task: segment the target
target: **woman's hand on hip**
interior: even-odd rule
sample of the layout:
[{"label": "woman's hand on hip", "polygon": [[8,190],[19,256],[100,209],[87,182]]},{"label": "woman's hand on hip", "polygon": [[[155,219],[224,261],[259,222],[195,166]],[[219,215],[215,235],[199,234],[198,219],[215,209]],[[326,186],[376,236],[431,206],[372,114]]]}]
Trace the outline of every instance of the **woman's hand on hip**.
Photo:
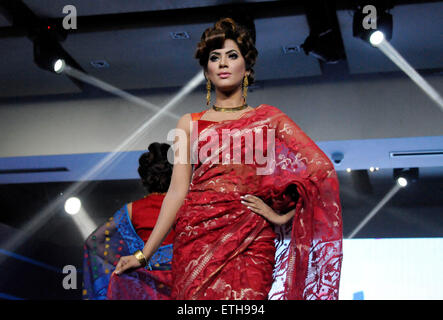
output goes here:
[{"label": "woman's hand on hip", "polygon": [[281,215],[277,213],[270,207],[260,198],[252,195],[241,196],[242,200],[241,203],[245,205],[249,209],[254,212],[262,216],[270,222],[277,225],[281,225],[285,224],[288,220],[285,215]]},{"label": "woman's hand on hip", "polygon": [[141,264],[134,255],[129,255],[131,256],[125,256],[121,257],[113,273],[117,274],[118,275],[129,269],[142,267],[141,266]]}]

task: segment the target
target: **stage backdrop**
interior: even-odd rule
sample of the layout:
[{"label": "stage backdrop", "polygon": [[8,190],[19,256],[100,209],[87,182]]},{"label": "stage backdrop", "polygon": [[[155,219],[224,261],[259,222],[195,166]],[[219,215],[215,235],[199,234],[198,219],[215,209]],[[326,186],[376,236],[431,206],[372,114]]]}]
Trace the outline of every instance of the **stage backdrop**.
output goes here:
[{"label": "stage backdrop", "polygon": [[376,300],[443,299],[443,238],[395,238],[391,239],[344,239],[344,256],[339,298],[345,300]]}]

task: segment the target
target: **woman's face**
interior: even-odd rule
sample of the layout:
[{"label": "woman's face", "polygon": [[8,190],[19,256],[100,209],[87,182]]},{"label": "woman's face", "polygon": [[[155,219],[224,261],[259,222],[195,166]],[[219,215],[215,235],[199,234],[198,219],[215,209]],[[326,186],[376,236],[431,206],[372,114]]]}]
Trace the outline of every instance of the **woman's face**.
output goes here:
[{"label": "woman's face", "polygon": [[[209,55],[206,76],[216,88],[222,91],[228,91],[235,90],[236,88],[241,86],[245,73],[247,74],[245,68],[245,61],[236,42],[230,39],[226,39],[222,49],[218,49],[211,51]],[[221,77],[221,73],[228,73],[229,75]]]}]

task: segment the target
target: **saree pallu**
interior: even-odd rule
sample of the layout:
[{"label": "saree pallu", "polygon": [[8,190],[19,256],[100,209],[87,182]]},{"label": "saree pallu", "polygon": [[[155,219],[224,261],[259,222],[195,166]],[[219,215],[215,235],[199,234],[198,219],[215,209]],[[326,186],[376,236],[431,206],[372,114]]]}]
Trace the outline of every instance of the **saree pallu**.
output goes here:
[{"label": "saree pallu", "polygon": [[[111,276],[121,256],[129,255],[138,250],[142,250],[144,246],[144,241],[136,232],[129,217],[126,204],[111,217],[91,234],[85,242],[84,246],[83,269],[82,298],[86,300],[107,300],[108,288]],[[152,273],[150,278],[140,274],[140,269],[129,273],[125,276],[144,280],[139,282],[145,284],[140,292],[139,296],[148,299],[162,299],[163,295],[169,297],[170,273],[164,271],[171,270],[172,244],[161,246],[151,260],[151,265],[145,268],[150,268]],[[113,292],[114,298],[118,298],[121,295],[126,295],[125,288],[121,287]],[[146,214],[152,214],[152,212],[146,212]]]},{"label": "saree pallu", "polygon": [[[332,163],[313,141],[285,114],[273,106],[263,104],[243,114],[239,119],[216,122],[199,119],[203,112],[193,118],[191,134],[191,156],[194,167],[189,191],[177,213],[174,227],[176,235],[173,246],[172,271],[170,281],[170,299],[337,299],[342,259],[342,226],[338,179]],[[260,198],[276,212],[282,214],[294,209],[296,214],[285,226],[275,227],[260,215],[253,212],[241,203],[241,195],[250,194]],[[110,283],[124,281],[113,276]]]}]

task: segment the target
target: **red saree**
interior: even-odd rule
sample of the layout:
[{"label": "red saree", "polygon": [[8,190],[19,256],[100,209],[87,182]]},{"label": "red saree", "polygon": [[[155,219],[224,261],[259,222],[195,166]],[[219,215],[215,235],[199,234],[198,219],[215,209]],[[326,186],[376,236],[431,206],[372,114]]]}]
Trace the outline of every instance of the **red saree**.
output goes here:
[{"label": "red saree", "polygon": [[[338,293],[342,256],[342,227],[338,180],[333,165],[329,159],[307,135],[285,114],[273,106],[263,104],[243,114],[240,119],[215,122],[197,119],[205,112],[193,114],[191,145],[191,158],[195,164],[189,191],[177,214],[174,226],[176,236],[173,245],[171,299],[338,299]],[[250,194],[259,197],[278,213],[285,213],[295,208],[294,218],[285,226],[275,227],[261,216],[247,209],[241,202],[240,196]],[[295,188],[298,194],[295,198],[291,196]]]},{"label": "red saree", "polygon": [[[157,220],[165,194],[152,193],[146,197],[133,202],[132,205],[132,216],[131,218],[132,224],[136,232],[145,244],[153,230]],[[165,238],[161,246],[172,244],[174,239],[175,235],[172,230],[169,235]]]}]

